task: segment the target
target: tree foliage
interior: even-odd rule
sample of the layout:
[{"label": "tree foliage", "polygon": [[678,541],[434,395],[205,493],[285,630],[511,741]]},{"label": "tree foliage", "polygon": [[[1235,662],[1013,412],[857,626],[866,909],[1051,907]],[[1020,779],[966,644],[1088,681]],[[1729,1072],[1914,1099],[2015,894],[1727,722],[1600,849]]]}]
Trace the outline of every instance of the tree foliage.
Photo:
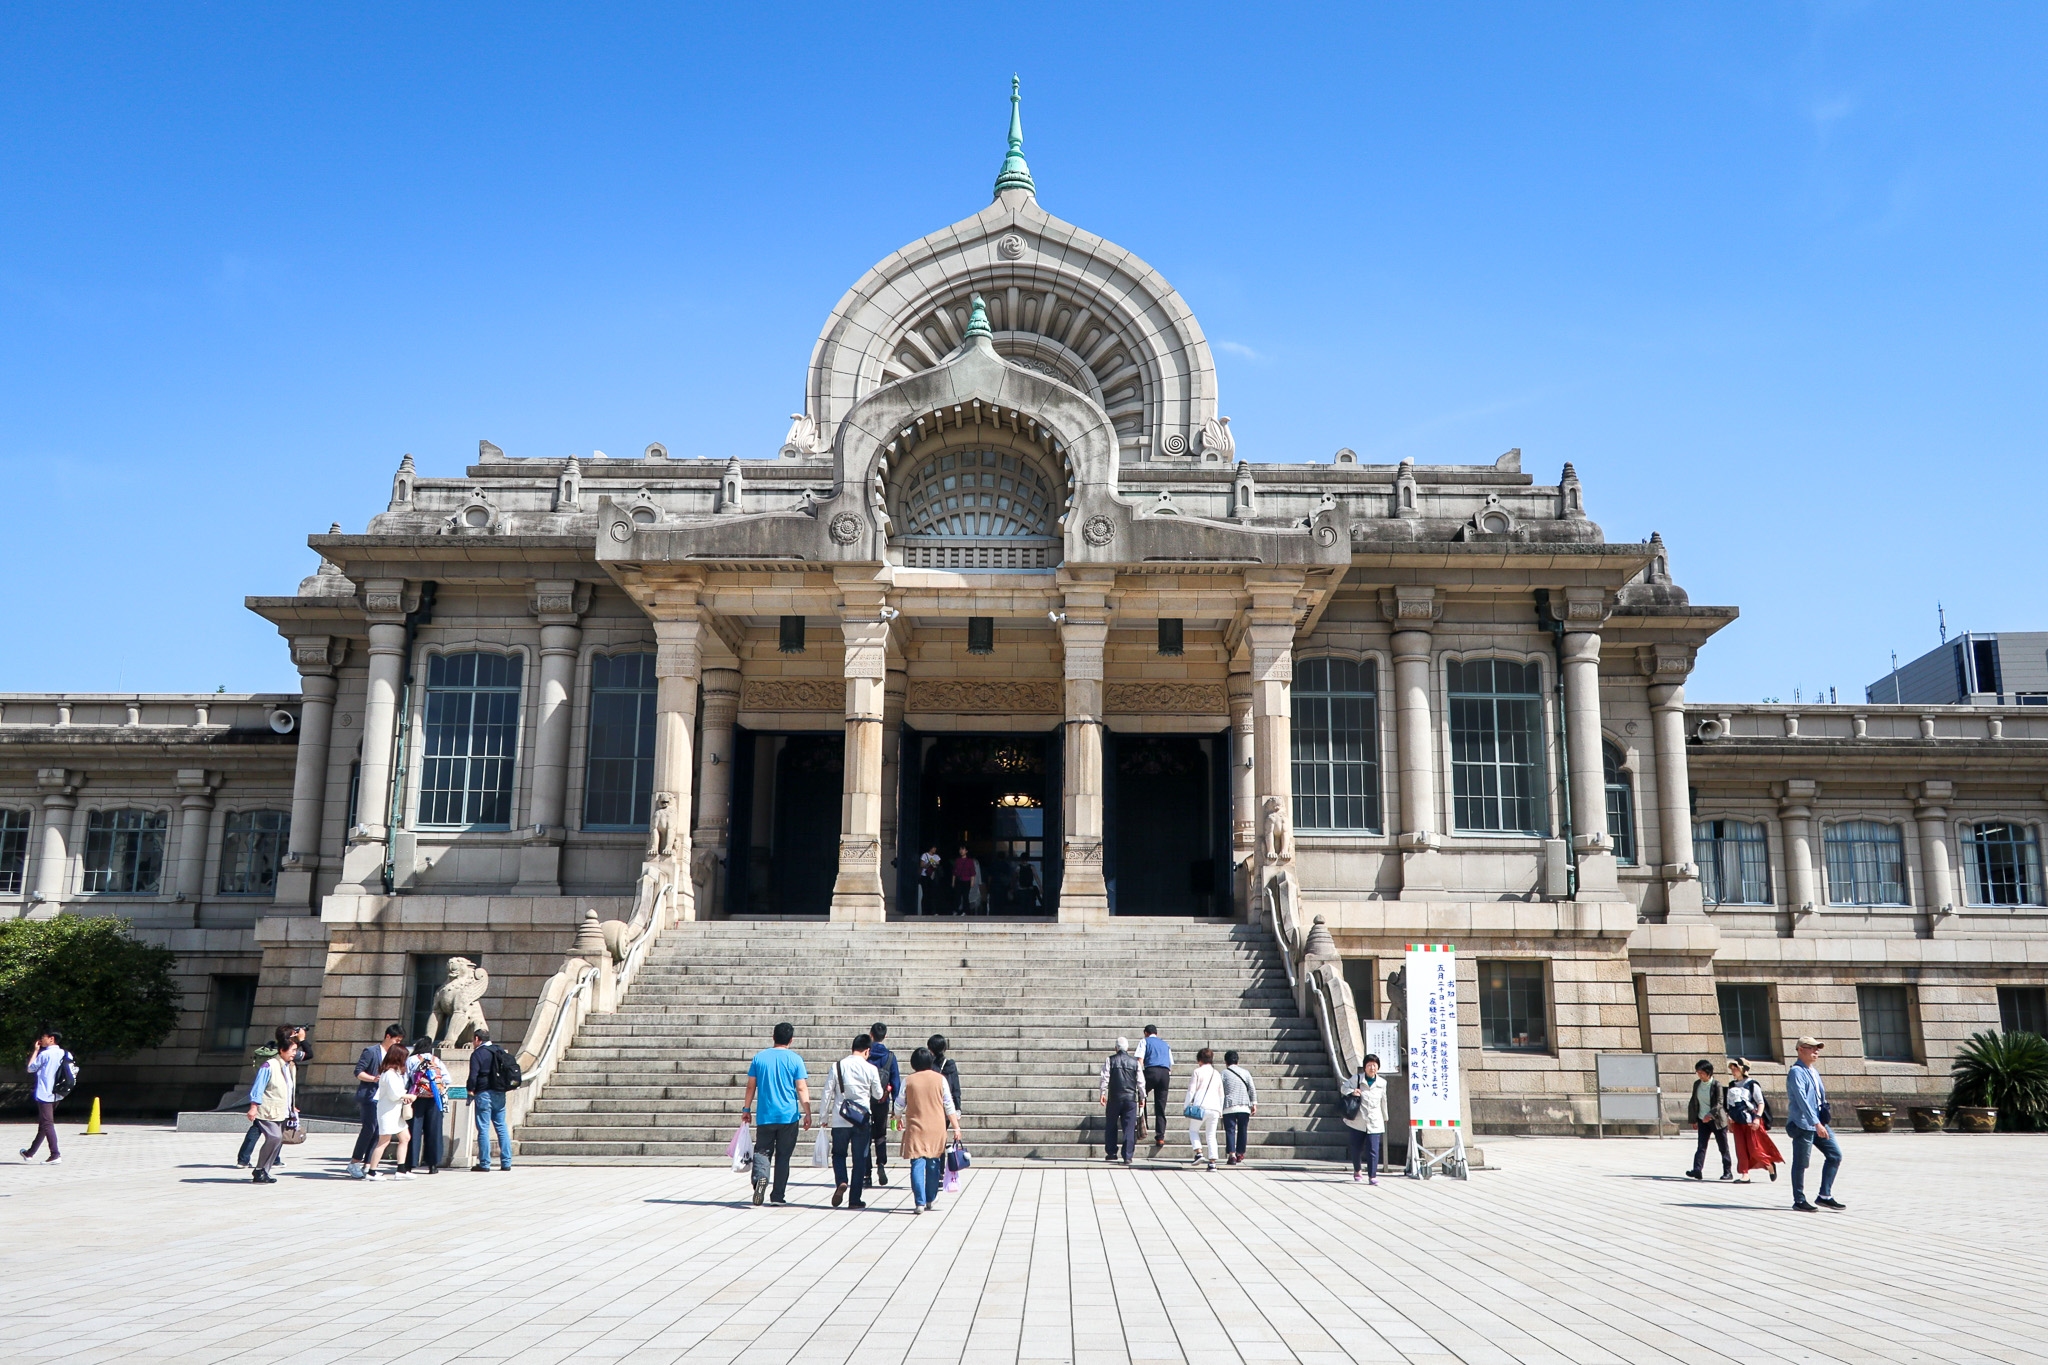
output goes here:
[{"label": "tree foliage", "polygon": [[2034,1131],[2048,1127],[2048,1040],[2029,1032],[1985,1032],[1971,1035],[1952,1064],[1951,1106],[1994,1106],[1998,1111],[1997,1128],[2002,1131]]},{"label": "tree foliage", "polygon": [[118,1056],[163,1043],[176,1027],[180,993],[171,973],[175,956],[170,950],[135,939],[128,920],[62,914],[44,921],[22,919],[0,922],[0,1045],[10,1055],[27,1053],[40,1029],[52,1026],[64,1035],[66,1047],[76,1055],[99,1054]]}]

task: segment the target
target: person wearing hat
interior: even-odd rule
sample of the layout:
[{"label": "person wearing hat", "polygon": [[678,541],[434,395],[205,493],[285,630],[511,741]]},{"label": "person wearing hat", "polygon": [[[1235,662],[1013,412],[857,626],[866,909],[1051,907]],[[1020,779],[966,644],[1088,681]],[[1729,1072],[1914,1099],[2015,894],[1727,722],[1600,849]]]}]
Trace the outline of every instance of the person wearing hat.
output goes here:
[{"label": "person wearing hat", "polygon": [[1697,1140],[1695,1159],[1686,1174],[1689,1179],[1702,1180],[1709,1141],[1717,1145],[1723,1170],[1720,1180],[1733,1181],[1734,1173],[1730,1151],[1723,1088],[1715,1078],[1715,1069],[1708,1059],[1700,1059],[1695,1066],[1696,1081],[1687,1105],[1687,1120],[1696,1128]]},{"label": "person wearing hat", "polygon": [[1769,1108],[1762,1084],[1751,1075],[1748,1061],[1743,1058],[1728,1058],[1731,1079],[1724,1089],[1724,1100],[1737,1155],[1738,1183],[1749,1183],[1749,1172],[1760,1167],[1767,1168],[1770,1179],[1775,1181],[1783,1158],[1768,1134]]},{"label": "person wearing hat", "polygon": [[[1832,1197],[1833,1185],[1842,1161],[1840,1146],[1832,1136],[1829,1124],[1830,1113],[1825,1087],[1814,1065],[1825,1045],[1817,1037],[1803,1036],[1796,1041],[1797,1060],[1787,1073],[1787,1113],[1785,1130],[1792,1139],[1791,1179],[1796,1211],[1815,1212],[1817,1206],[1840,1211],[1847,1207]],[[1824,1160],[1817,1199],[1809,1204],[1804,1195],[1804,1178],[1814,1148],[1820,1149]]]}]

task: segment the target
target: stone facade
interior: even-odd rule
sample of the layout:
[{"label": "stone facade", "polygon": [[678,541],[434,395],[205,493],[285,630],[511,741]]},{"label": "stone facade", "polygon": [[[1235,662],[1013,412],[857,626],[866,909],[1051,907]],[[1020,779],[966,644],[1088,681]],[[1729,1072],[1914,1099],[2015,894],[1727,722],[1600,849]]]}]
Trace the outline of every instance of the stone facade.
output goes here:
[{"label": "stone facade", "polygon": [[[2000,1019],[1999,987],[2048,983],[2038,844],[2048,805],[2048,714],[1988,707],[1702,707],[1683,695],[1696,653],[1736,610],[1690,603],[1659,541],[1609,541],[1572,466],[1540,483],[1515,452],[1469,466],[1251,460],[1218,410],[1211,352],[1186,303],[1142,260],[1040,209],[1015,131],[993,203],[877,264],[830,313],[784,445],[757,458],[511,458],[487,440],[459,474],[429,477],[404,458],[385,510],[360,533],[311,536],[321,566],[290,595],[247,599],[286,639],[305,686],[293,697],[0,697],[0,807],[21,812],[22,857],[0,913],[123,913],[179,951],[192,1008],[174,1043],[129,1067],[136,1102],[209,1100],[241,1073],[239,1054],[205,1047],[220,976],[259,977],[253,1024],[317,1016],[311,1090],[341,1095],[355,1048],[416,1008],[447,955],[483,962],[502,1037],[515,1033],[585,917],[625,918],[648,842],[648,810],[665,800],[684,920],[767,914],[860,922],[917,917],[940,895],[916,878],[919,850],[971,845],[991,910],[1090,924],[1137,912],[1253,917],[1256,878],[1283,864],[1342,951],[1361,1015],[1377,1016],[1406,942],[1459,946],[1473,1115],[1479,1129],[1575,1131],[1591,1122],[1594,1053],[1655,1049],[1676,1095],[1697,1056],[1724,1056],[1724,1018],[1752,1006],[1763,1076],[1798,1033],[1823,1034],[1842,1096],[1939,1097],[1957,1043]],[[95,890],[85,869],[88,814],[122,807],[165,815],[165,873],[146,891]],[[218,890],[229,811],[289,811],[289,836],[265,895]],[[2004,827],[2034,867],[2011,905],[1972,904],[1978,826]],[[1867,1036],[1901,1059],[1866,1058]]]}]

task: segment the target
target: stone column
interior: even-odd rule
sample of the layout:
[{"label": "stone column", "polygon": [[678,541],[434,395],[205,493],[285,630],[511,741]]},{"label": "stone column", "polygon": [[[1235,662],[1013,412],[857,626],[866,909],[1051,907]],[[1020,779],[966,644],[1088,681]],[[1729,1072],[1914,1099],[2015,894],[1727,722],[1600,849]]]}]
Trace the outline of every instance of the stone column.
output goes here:
[{"label": "stone column", "polygon": [[1786,850],[1787,904],[1795,929],[1803,915],[1818,909],[1820,896],[1815,867],[1811,828],[1812,818],[1811,806],[1821,789],[1815,780],[1791,779],[1773,784],[1773,791],[1779,802],[1779,816]]},{"label": "stone column", "polygon": [[879,614],[884,603],[882,586],[869,581],[842,585],[841,627],[844,641],[845,741],[838,870],[831,901],[832,920],[878,923],[887,916],[881,877],[884,702],[889,625]]},{"label": "stone column", "polygon": [[381,894],[388,844],[393,752],[405,649],[406,584],[401,580],[367,580],[362,595],[369,624],[369,665],[357,783],[356,824],[349,832],[342,873],[342,889],[360,894]]},{"label": "stone column", "polygon": [[1653,680],[1647,690],[1652,712],[1652,752],[1656,775],[1659,853],[1657,872],[1663,884],[1667,922],[1704,918],[1703,898],[1694,856],[1688,758],[1686,749],[1683,680],[1691,667],[1692,651],[1684,646],[1646,646],[1640,653],[1643,672]]},{"label": "stone column", "polygon": [[66,898],[69,869],[70,826],[77,806],[76,793],[85,775],[62,768],[38,769],[37,778],[44,808],[42,835],[31,899],[40,905],[29,912],[34,918],[47,918],[55,914]]},{"label": "stone column", "polygon": [[1607,824],[1602,721],[1599,686],[1600,630],[1608,612],[1606,592],[1599,589],[1569,589],[1563,593],[1565,628],[1561,653],[1573,833],[1580,898],[1618,895],[1617,865]]},{"label": "stone column", "polygon": [[175,890],[180,898],[195,905],[201,900],[214,787],[208,772],[202,769],[180,769],[175,775],[175,787],[181,793],[177,866]]},{"label": "stone column", "polygon": [[888,660],[883,696],[881,836],[883,893],[886,907],[899,917],[914,908],[896,905],[901,882],[900,871],[906,861],[914,866],[920,851],[915,846],[903,847],[907,832],[899,828],[901,741],[907,694],[907,670],[901,657]]},{"label": "stone column", "polygon": [[1954,783],[1944,780],[1928,780],[1914,785],[1911,791],[1915,804],[1915,818],[1918,829],[1923,880],[1922,901],[1930,931],[1953,911],[1955,896],[1947,833],[1948,817],[1947,805],[1954,795]]},{"label": "stone column", "polygon": [[700,637],[702,626],[693,586],[676,595],[665,589],[655,605],[662,614],[655,617],[657,694],[655,761],[653,784],[655,805],[665,806],[668,834],[666,854],[650,847],[649,858],[665,857],[675,885],[674,918],[678,921],[697,918],[698,910],[689,873],[691,866],[693,743],[699,675],[702,671]]},{"label": "stone column", "polygon": [[703,671],[701,683],[700,761],[692,845],[691,877],[698,918],[715,918],[723,905],[724,866],[728,853],[735,721],[740,699],[741,675],[737,669],[710,668]]},{"label": "stone column", "polygon": [[1249,919],[1257,909],[1251,881],[1256,851],[1257,811],[1256,780],[1254,770],[1256,743],[1251,675],[1247,656],[1243,662],[1233,661],[1225,683],[1232,744],[1229,760],[1232,820],[1232,882],[1240,917]]},{"label": "stone column", "polygon": [[286,853],[279,870],[274,906],[302,910],[312,905],[315,874],[321,863],[326,788],[330,767],[330,751],[337,683],[335,672],[345,656],[348,641],[342,637],[300,637],[291,641],[292,658],[302,678],[302,700],[298,724],[290,827]]},{"label": "stone column", "polygon": [[580,613],[588,602],[588,593],[571,580],[535,581],[530,605],[540,624],[538,703],[533,753],[531,823],[520,850],[519,891],[528,895],[560,895],[560,861],[565,827],[573,712],[572,697],[576,665],[581,640]]},{"label": "stone column", "polygon": [[1293,862],[1292,815],[1291,694],[1296,600],[1302,583],[1298,575],[1248,575],[1246,586],[1251,600],[1246,637],[1249,652],[1254,748],[1254,789],[1257,814],[1255,884],[1262,887],[1273,873],[1290,868]]},{"label": "stone column", "polygon": [[1432,629],[1443,608],[1434,587],[1397,587],[1382,595],[1382,610],[1394,627],[1392,634],[1398,785],[1397,843],[1402,856],[1402,899],[1430,899],[1444,890],[1437,829],[1436,732],[1432,706]]},{"label": "stone column", "polygon": [[1107,923],[1109,908],[1103,861],[1103,680],[1111,575],[1105,571],[1062,573],[1064,619],[1059,628],[1063,653],[1063,869],[1058,918],[1062,923]]}]

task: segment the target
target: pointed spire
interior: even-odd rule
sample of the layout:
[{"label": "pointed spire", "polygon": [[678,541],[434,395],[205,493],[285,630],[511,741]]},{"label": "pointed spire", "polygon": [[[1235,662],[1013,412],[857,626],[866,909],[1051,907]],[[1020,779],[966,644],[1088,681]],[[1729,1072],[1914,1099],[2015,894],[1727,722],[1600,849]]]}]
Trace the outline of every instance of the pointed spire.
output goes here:
[{"label": "pointed spire", "polygon": [[1035,196],[1035,186],[1023,155],[1022,146],[1020,79],[1013,74],[1012,104],[1008,141],[1008,150],[994,187],[997,196],[1010,189],[1021,189]]},{"label": "pointed spire", "polygon": [[977,338],[992,338],[992,329],[990,325],[984,300],[978,292],[971,295],[971,305],[970,318],[963,339],[970,343]]}]

